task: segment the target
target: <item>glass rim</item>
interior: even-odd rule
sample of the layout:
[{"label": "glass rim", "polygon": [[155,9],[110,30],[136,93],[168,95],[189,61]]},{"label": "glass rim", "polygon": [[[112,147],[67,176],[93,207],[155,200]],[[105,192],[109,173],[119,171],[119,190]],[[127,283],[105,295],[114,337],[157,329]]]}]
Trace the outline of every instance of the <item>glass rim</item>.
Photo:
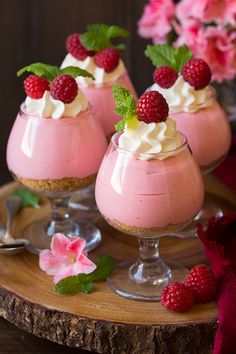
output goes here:
[{"label": "glass rim", "polygon": [[[145,157],[146,156],[150,157],[151,155],[153,158],[154,159],[160,157],[169,156],[171,153],[171,155],[175,155],[179,152],[183,150],[184,148],[189,146],[188,143],[187,137],[181,132],[179,132],[182,138],[182,143],[177,148],[162,152],[156,153],[150,153],[148,152],[140,153],[140,155]],[[133,152],[119,147],[119,146],[116,142],[117,137],[121,135],[124,132],[116,132],[112,137],[110,141],[114,148],[118,151],[125,154],[134,156],[133,155]]]},{"label": "glass rim", "polygon": [[29,118],[34,119],[36,118],[43,121],[54,121],[54,122],[58,121],[74,119],[79,117],[80,114],[80,118],[84,115],[90,112],[91,112],[91,105],[88,101],[88,105],[86,109],[80,112],[74,116],[64,116],[57,119],[52,118],[51,116],[47,117],[43,117],[38,114],[28,113],[25,108],[26,106],[25,102],[22,102],[19,109],[19,113],[22,114],[27,115]]}]

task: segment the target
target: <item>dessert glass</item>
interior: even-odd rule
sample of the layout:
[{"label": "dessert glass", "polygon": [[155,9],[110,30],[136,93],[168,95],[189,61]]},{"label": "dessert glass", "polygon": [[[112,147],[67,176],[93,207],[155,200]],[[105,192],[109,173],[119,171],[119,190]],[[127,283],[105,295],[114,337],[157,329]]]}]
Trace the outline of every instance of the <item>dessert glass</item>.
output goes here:
[{"label": "dessert glass", "polygon": [[113,227],[129,235],[136,236],[139,242],[139,261],[129,261],[121,263],[107,282],[113,290],[120,295],[130,299],[152,301],[159,300],[161,291],[171,280],[182,280],[186,274],[186,268],[173,262],[168,264],[164,263],[159,254],[158,246],[160,237],[165,236],[184,227],[189,224],[198,212],[203,201],[204,191],[202,178],[200,170],[189,150],[186,138],[182,134],[182,145],[175,149],[157,154],[146,153],[141,156],[150,160],[136,159],[130,152],[120,148],[118,144],[120,132],[113,136],[97,175],[95,192],[97,205],[105,220]]},{"label": "dessert glass", "polygon": [[76,117],[62,117],[56,120],[28,114],[25,109],[26,105],[22,104],[10,134],[7,147],[7,160],[8,168],[15,178],[28,188],[49,198],[52,209],[51,220],[45,219],[39,220],[29,225],[24,231],[24,236],[30,240],[30,250],[37,252],[50,246],[52,235],[57,232],[63,233],[69,237],[73,235],[84,237],[87,243],[87,250],[91,250],[100,242],[101,236],[100,231],[92,224],[86,221],[75,222],[70,218],[68,210],[68,202],[73,192],[84,188],[94,183],[99,166],[107,147],[107,143],[103,130],[93,117],[90,109],[80,112]]},{"label": "dessert glass", "polygon": [[[195,112],[186,112],[187,107],[178,107],[179,112],[175,112],[170,108],[172,118],[176,121],[176,128],[185,134],[187,138],[194,157],[198,163],[201,169],[203,176],[213,171],[224,159],[226,157],[230,147],[231,139],[231,133],[229,123],[225,113],[214,97],[212,97],[212,105],[208,107],[195,106],[194,108]],[[216,198],[212,198],[210,194],[206,193],[203,205],[195,220],[197,220],[203,224],[206,224],[210,216],[221,216],[225,213],[222,207],[217,201]],[[185,230],[182,230],[179,235],[182,237],[185,236],[196,236],[196,231],[195,222]]]},{"label": "dessert glass", "polygon": [[[116,123],[120,120],[119,116],[115,114],[115,102],[113,96],[112,89],[114,82],[110,83],[100,84],[99,85],[91,84],[84,85],[77,81],[79,87],[83,92],[90,102],[92,107],[92,111],[95,117],[103,128],[109,143],[111,137],[114,133],[114,128]],[[70,200],[69,204],[72,208],[90,211],[96,211],[97,209],[96,203],[94,197],[94,184],[81,193],[74,193]],[[136,92],[127,73],[124,73],[116,82],[123,87],[129,90],[133,95],[136,99],[137,95]]]}]

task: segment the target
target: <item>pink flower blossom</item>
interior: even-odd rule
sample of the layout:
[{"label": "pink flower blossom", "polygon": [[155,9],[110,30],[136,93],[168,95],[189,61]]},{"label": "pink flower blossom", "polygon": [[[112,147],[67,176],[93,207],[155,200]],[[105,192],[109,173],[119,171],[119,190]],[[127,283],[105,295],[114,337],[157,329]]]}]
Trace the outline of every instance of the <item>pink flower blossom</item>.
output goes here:
[{"label": "pink flower blossom", "polygon": [[92,272],[96,269],[96,265],[91,261],[87,257],[87,253],[83,251],[87,242],[83,239],[78,237],[73,237],[70,239],[62,234],[58,233],[53,236],[51,244],[51,250],[44,250],[40,252],[39,261],[39,265],[42,270],[47,272],[47,274],[54,276],[54,283],[56,283],[60,280],[66,277],[82,273],[88,274]]},{"label": "pink flower blossom", "polygon": [[167,41],[167,37],[168,33],[172,30],[172,22],[175,12],[175,6],[173,0],[150,0],[149,3],[145,6],[143,15],[142,16],[138,23],[138,32],[141,37],[148,38],[152,38],[155,44],[160,43],[164,43]]},{"label": "pink flower blossom", "polygon": [[236,4],[235,0],[191,0],[181,0],[176,7],[176,15],[179,20],[183,23],[186,18],[193,18],[197,19],[202,22],[208,23],[213,21],[223,25],[226,24],[236,25]]}]

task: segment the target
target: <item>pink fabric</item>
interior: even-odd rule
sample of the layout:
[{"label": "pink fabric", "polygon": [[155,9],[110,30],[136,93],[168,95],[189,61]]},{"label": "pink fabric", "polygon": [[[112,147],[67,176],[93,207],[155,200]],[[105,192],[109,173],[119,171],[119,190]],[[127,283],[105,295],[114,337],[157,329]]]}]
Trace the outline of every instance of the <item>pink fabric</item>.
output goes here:
[{"label": "pink fabric", "polygon": [[40,252],[39,259],[39,265],[42,270],[47,272],[47,274],[54,276],[54,283],[56,283],[60,280],[66,277],[83,273],[88,274],[92,272],[96,269],[96,265],[91,261],[87,257],[87,253],[83,251],[86,245],[86,241],[83,239],[75,236],[70,239],[62,234],[58,233],[53,236],[51,244],[51,250],[44,250]]},{"label": "pink fabric", "polygon": [[215,340],[213,354],[232,354],[236,353],[236,308],[235,304],[236,298],[236,228],[236,213],[229,213],[229,214],[220,218],[210,218],[206,230],[203,230],[202,226],[198,223],[198,235],[204,246],[206,254],[211,264],[212,269],[217,281],[217,300],[219,324]]},{"label": "pink fabric", "polygon": [[152,38],[155,44],[160,43],[164,43],[167,41],[167,37],[168,33],[173,29],[171,23],[173,19],[175,11],[175,6],[173,0],[150,0],[148,4],[144,8],[144,12],[141,18],[138,23],[138,32],[141,37],[148,38]]}]

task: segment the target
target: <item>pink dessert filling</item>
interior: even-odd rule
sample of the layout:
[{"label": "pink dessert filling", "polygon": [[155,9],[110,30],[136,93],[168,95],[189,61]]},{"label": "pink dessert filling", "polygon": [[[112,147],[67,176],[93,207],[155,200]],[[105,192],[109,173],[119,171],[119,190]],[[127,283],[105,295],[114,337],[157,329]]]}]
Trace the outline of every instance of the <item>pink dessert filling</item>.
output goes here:
[{"label": "pink dessert filling", "polygon": [[185,222],[193,218],[200,209],[203,199],[203,186],[200,171],[192,157],[189,150],[185,149],[177,155],[169,157],[164,160],[154,160],[144,161],[134,158],[130,155],[114,150],[106,154],[104,158],[97,177],[96,188],[96,198],[97,204],[101,212],[104,216],[112,221],[116,220],[127,225],[143,228],[160,228],[165,227],[170,224],[177,224]]},{"label": "pink dessert filling", "polygon": [[193,154],[200,166],[207,166],[226,154],[230,147],[231,137],[230,127],[225,114],[218,103],[214,102],[212,106],[201,109],[194,113],[183,112],[175,113],[171,113],[171,117],[176,121],[176,128],[185,134],[187,138]]},{"label": "pink dessert filling", "polygon": [[89,111],[85,111],[74,117],[67,117],[56,120],[32,116],[22,112],[19,113],[16,119],[9,138],[7,149],[7,161],[9,170],[20,177],[39,180],[52,179],[60,179],[68,177],[84,178],[97,172],[102,159],[107,147],[106,139],[103,131]]},{"label": "pink dessert filling", "polygon": [[[104,130],[106,135],[113,133],[115,129],[114,127],[116,123],[120,120],[120,117],[116,115],[114,111],[115,109],[115,103],[112,92],[112,88],[113,84],[106,84],[97,86],[91,85],[85,86],[79,84],[80,88],[88,99],[92,106],[92,110],[96,119],[100,122]],[[137,97],[136,92],[127,73],[121,76],[117,82],[118,84],[127,89],[133,94],[136,99]]]}]

